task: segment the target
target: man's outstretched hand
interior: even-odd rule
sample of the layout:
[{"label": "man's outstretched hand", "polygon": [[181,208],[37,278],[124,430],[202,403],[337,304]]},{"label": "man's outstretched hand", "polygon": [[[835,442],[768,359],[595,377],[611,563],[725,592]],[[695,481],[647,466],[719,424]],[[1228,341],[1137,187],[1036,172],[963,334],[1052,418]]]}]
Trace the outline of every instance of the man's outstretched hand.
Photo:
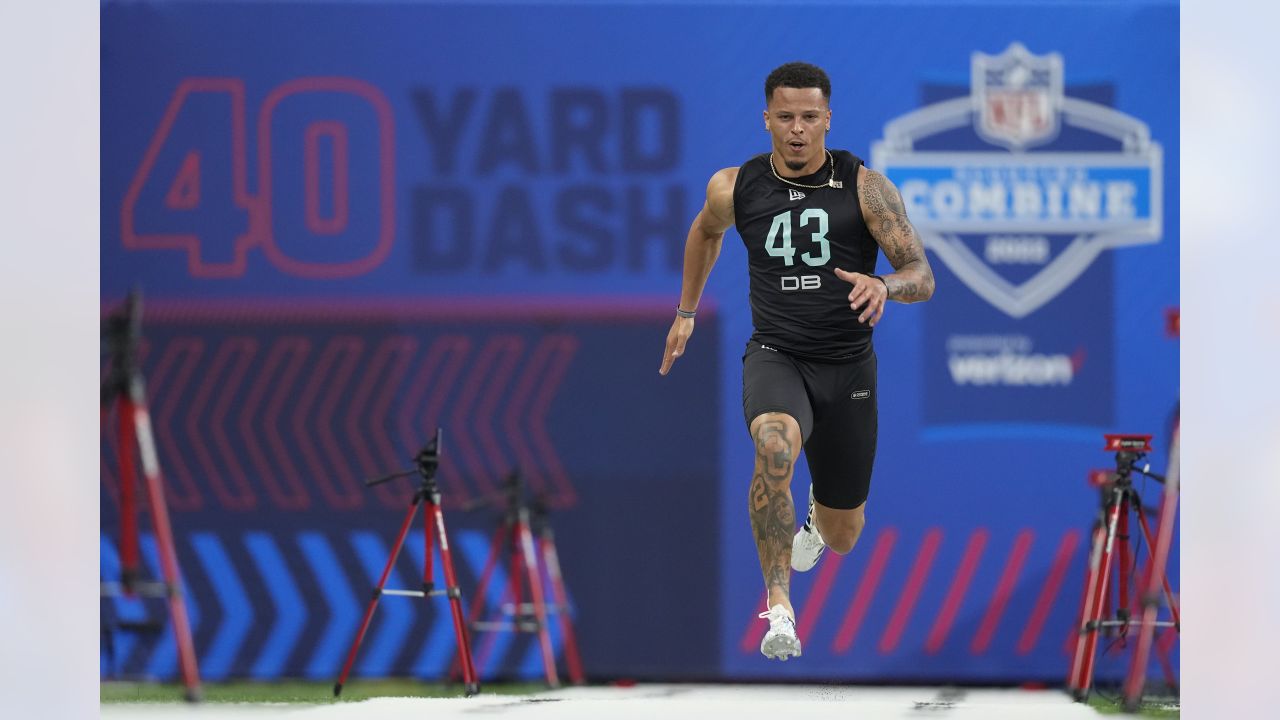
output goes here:
[{"label": "man's outstretched hand", "polygon": [[848,296],[851,309],[855,311],[861,310],[858,320],[874,327],[882,317],[887,297],[887,286],[883,281],[872,276],[854,272],[848,272],[836,267],[835,274],[841,279],[852,284],[853,288]]},{"label": "man's outstretched hand", "polygon": [[685,346],[694,328],[694,318],[676,317],[667,337],[664,355],[659,372],[663,376],[667,375],[675,360],[684,353]]}]

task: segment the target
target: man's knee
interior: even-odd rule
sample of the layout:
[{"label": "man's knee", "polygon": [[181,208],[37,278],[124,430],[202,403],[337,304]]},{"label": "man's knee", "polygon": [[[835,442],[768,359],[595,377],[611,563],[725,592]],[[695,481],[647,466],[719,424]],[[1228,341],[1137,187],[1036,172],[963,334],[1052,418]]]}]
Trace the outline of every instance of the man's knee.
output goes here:
[{"label": "man's knee", "polygon": [[774,479],[790,479],[801,445],[800,432],[797,423],[788,415],[777,413],[768,413],[756,419],[752,425],[752,433],[756,448],[756,461],[757,471],[765,474]]},{"label": "man's knee", "polygon": [[865,516],[860,510],[856,512],[841,513],[833,521],[829,519],[827,523],[820,523],[820,530],[824,543],[834,552],[841,555],[849,553],[855,545],[865,525]]}]

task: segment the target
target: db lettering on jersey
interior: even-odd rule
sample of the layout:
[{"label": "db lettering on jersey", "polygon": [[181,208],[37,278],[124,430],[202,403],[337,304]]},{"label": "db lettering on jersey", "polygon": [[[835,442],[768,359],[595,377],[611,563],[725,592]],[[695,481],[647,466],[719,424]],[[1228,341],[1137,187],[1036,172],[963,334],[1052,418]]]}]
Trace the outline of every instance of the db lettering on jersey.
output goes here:
[{"label": "db lettering on jersey", "polygon": [[783,276],[781,279],[781,289],[784,291],[807,290],[818,289],[820,286],[820,276],[816,275],[804,275],[800,276]]}]

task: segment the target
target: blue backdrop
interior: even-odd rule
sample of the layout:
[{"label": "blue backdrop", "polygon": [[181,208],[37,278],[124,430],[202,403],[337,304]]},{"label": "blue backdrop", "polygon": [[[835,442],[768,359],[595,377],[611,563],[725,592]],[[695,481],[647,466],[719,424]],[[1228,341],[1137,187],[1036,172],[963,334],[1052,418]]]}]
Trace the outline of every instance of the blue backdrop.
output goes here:
[{"label": "blue backdrop", "polygon": [[[1096,498],[1084,477],[1111,460],[1101,449],[1103,431],[1152,432],[1162,458],[1178,393],[1178,347],[1165,318],[1178,304],[1178,6],[1167,2],[749,4],[291,2],[107,2],[102,7],[102,297],[106,308],[136,285],[148,294],[146,367],[203,669],[208,676],[333,676],[404,499],[390,489],[364,494],[358,478],[401,466],[437,423],[447,428],[444,485],[469,589],[488,548],[489,517],[459,511],[516,467],[551,501],[588,673],[594,676],[872,679],[1057,680],[1064,676]],[[833,80],[831,146],[850,149],[899,183],[939,281],[931,303],[889,307],[874,339],[880,360],[881,434],[866,531],[857,549],[793,581],[804,660],[771,665],[758,656],[763,590],[743,502],[753,454],[741,417],[741,348],[750,331],[745,252],[730,231],[687,354],[666,379],[655,374],[679,287],[684,237],[712,172],[769,149],[761,118],[764,75],[793,58],[823,65]],[[358,673],[439,675],[450,657],[446,614],[389,603],[380,611]],[[499,636],[482,652],[485,676],[537,673],[536,646]],[[172,646],[124,641],[103,671],[175,673]],[[103,449],[103,570],[113,572],[114,454]],[[127,616],[144,610],[124,601],[106,610]],[[794,494],[803,499],[807,477],[801,463]]]}]

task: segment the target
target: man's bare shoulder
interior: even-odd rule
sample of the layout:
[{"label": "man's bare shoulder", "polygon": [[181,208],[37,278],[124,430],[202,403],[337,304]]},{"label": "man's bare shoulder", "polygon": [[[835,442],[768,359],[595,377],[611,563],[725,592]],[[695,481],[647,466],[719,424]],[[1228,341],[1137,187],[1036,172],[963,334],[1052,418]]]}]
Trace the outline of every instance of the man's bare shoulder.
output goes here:
[{"label": "man's bare shoulder", "polygon": [[860,164],[858,168],[856,180],[860,195],[866,189],[869,183],[877,185],[887,180],[882,174],[869,168],[864,164]]},{"label": "man's bare shoulder", "polygon": [[734,217],[733,198],[733,190],[738,175],[739,167],[730,167],[718,171],[712,175],[707,187],[706,205],[717,220],[726,225],[731,224]]},{"label": "man's bare shoulder", "polygon": [[896,221],[906,219],[906,211],[899,192],[893,182],[879,172],[868,168],[864,165],[859,167],[857,182],[859,201],[865,216],[872,225],[882,220]]},{"label": "man's bare shoulder", "polygon": [[713,174],[708,184],[708,197],[713,193],[728,193],[731,199],[733,188],[739,172],[740,167],[728,167],[720,170]]}]

